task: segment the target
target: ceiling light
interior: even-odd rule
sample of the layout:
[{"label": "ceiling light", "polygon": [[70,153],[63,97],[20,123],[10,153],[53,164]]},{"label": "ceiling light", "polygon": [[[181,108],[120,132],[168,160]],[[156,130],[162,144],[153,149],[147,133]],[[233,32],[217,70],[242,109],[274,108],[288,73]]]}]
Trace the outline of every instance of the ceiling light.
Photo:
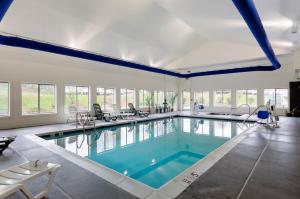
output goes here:
[{"label": "ceiling light", "polygon": [[274,20],[262,21],[262,22],[264,26],[264,27],[275,28],[291,28],[293,26],[293,22],[290,20],[288,19],[284,19],[286,20]]},{"label": "ceiling light", "polygon": [[[294,22],[288,19],[280,19],[278,20],[263,20],[262,23],[265,28],[278,28],[287,29],[292,27]],[[234,27],[245,27],[248,25],[242,20],[230,20],[226,22],[228,23],[227,24]]]},{"label": "ceiling light", "polygon": [[271,43],[275,46],[282,47],[293,47],[293,42],[285,41],[275,41]]}]

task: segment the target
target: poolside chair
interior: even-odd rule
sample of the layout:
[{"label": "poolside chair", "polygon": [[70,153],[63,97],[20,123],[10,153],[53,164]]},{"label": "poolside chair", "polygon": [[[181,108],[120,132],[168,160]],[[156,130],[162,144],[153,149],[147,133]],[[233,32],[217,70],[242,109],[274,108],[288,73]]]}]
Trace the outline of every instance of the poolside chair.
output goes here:
[{"label": "poolside chair", "polygon": [[129,109],[130,107],[129,113],[133,113],[135,116],[144,117],[148,117],[149,116],[149,112],[145,112],[140,110],[135,109],[134,105],[132,103],[128,103]]},{"label": "poolside chair", "polygon": [[117,106],[115,103],[113,106],[112,104],[112,114],[122,119],[134,119],[132,118],[134,115],[134,113],[130,113],[121,111]]},{"label": "poolside chair", "polygon": [[97,120],[103,120],[107,122],[112,121],[110,120],[115,120],[113,121],[117,120],[117,117],[115,116],[110,116],[112,115],[108,112],[103,112],[100,105],[98,103],[94,103],[96,104],[93,104],[93,107],[95,112],[95,116]]},{"label": "poolside chair", "polygon": [[69,118],[67,119],[67,123],[71,122],[75,122],[77,126],[78,125],[85,126],[95,125],[95,118],[89,113],[91,112],[85,111],[78,111],[77,107],[75,106],[70,106],[69,109]]},{"label": "poolside chair", "polygon": [[[45,161],[36,160],[38,161],[32,161],[21,164],[22,165],[12,167],[6,170],[0,171],[0,199],[3,199],[18,191],[20,191],[28,199],[39,199],[48,197],[49,190],[53,182],[56,172],[61,165],[48,163]],[[35,179],[42,176],[48,176],[48,181],[44,189],[38,194],[34,196],[28,189],[26,186],[26,183]]]},{"label": "poolside chair", "polygon": [[0,137],[0,156],[4,150],[7,149],[10,144],[14,141],[16,137]]}]

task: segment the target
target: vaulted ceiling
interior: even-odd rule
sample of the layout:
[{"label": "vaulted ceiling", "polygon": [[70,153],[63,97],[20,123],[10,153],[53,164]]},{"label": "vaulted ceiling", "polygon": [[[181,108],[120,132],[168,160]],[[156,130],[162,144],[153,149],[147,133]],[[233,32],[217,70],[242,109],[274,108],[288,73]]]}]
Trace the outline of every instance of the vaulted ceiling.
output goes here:
[{"label": "vaulted ceiling", "polygon": [[[249,29],[231,0],[104,0],[15,0],[0,24],[0,31],[20,36],[74,48],[147,65],[158,68],[181,72],[189,70],[198,71],[227,67],[232,63],[241,62],[247,60],[259,60],[265,56]],[[295,25],[300,19],[300,0],[270,0],[266,1],[256,0],[255,3],[271,43],[277,55],[290,53],[293,49],[299,46],[300,38],[299,32],[295,31]]]}]

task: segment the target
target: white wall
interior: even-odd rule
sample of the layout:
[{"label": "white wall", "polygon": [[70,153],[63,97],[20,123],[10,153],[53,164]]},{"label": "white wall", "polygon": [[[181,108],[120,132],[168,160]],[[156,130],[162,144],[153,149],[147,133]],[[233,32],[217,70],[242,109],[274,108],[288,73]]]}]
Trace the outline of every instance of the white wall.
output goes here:
[{"label": "white wall", "polygon": [[[11,88],[11,116],[6,118],[0,118],[0,129],[14,128],[37,125],[57,123],[65,122],[64,106],[64,87],[67,85],[79,85],[90,86],[90,92],[91,104],[96,101],[96,86],[116,88],[117,100],[117,104],[120,104],[119,100],[119,88],[132,88],[138,91],[139,89],[164,90],[164,75],[152,73],[110,65],[63,56],[34,51],[7,47],[0,47],[0,81],[6,81],[10,82]],[[25,82],[30,83],[49,83],[56,84],[57,88],[57,114],[47,115],[22,116],[21,109],[21,84]],[[166,91],[178,91],[178,78],[168,76],[166,79]]]},{"label": "white wall", "polygon": [[[213,91],[221,89],[230,89],[232,94],[231,98],[233,108],[236,104],[236,90],[243,89],[257,89],[258,93],[258,104],[260,105],[264,104],[263,93],[263,89],[274,88],[289,88],[289,82],[295,80],[294,69],[295,68],[292,55],[288,55],[280,58],[280,62],[282,63],[282,67],[278,70],[270,72],[253,72],[245,73],[229,74],[213,76],[195,77],[191,79],[184,79],[180,80],[180,84],[179,93],[181,94],[183,90],[190,90],[193,96],[194,91],[210,91],[210,106],[206,108],[207,111],[222,112],[230,112],[232,108],[228,107],[228,108],[213,107]],[[236,111],[246,113],[248,112],[248,108],[242,108]],[[285,110],[278,110],[278,114],[285,114]],[[182,97],[180,95],[179,99],[181,104]],[[192,107],[193,102],[191,102],[191,109]],[[192,86],[190,85],[192,80]],[[181,105],[179,109],[182,109]]]},{"label": "white wall", "polygon": [[[164,90],[164,76],[159,74],[152,73],[110,65],[74,58],[35,51],[9,47],[0,46],[0,81],[8,81],[11,85],[11,116],[6,118],[0,118],[0,129],[15,128],[29,126],[58,123],[65,122],[64,105],[64,86],[69,85],[83,85],[90,86],[91,96],[91,104],[96,101],[96,86],[116,88],[117,94],[117,101],[119,98],[119,88],[133,88],[137,90],[141,89]],[[206,110],[218,112],[230,111],[230,108],[217,108],[213,107],[213,91],[217,89],[231,89],[233,94],[232,99],[232,106],[235,106],[235,90],[240,89],[258,89],[258,104],[263,104],[263,89],[268,88],[288,88],[289,82],[295,79],[295,65],[294,60],[298,60],[297,56],[288,56],[281,58],[282,68],[272,72],[256,72],[199,77],[192,78],[192,88],[191,85],[191,79],[179,79],[167,76],[166,79],[166,91],[175,91],[179,93],[178,100],[179,109],[181,106],[181,93],[184,89],[193,91],[210,90],[210,107]],[[25,82],[34,83],[52,83],[57,85],[57,114],[49,115],[22,116],[21,109],[21,84]],[[279,112],[284,115],[285,110]],[[121,103],[118,100],[117,104]]]}]

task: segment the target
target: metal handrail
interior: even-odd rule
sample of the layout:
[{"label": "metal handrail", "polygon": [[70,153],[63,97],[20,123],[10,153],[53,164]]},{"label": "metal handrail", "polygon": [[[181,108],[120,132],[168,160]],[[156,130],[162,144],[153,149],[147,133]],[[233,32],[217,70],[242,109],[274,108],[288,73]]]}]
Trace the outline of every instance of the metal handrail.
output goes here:
[{"label": "metal handrail", "polygon": [[243,122],[244,123],[258,110],[263,107],[267,108],[268,111],[268,107],[265,105],[261,105],[259,106],[250,114],[249,115]]}]

